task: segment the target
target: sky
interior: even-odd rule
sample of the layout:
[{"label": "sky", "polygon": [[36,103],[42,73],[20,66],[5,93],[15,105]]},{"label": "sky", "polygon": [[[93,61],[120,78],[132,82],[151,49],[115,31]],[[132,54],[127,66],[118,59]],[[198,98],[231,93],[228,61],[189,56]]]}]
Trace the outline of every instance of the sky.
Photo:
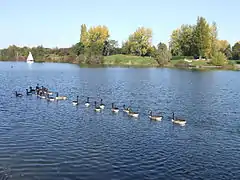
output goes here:
[{"label": "sky", "polygon": [[120,45],[123,41],[127,40],[129,35],[134,32],[137,28],[143,26],[153,29],[153,45],[161,42],[168,43],[173,30],[179,27],[183,24],[195,24],[198,16],[204,16],[209,23],[214,21],[217,23],[219,39],[228,40],[231,45],[240,40],[240,36],[239,31],[240,27],[238,15],[240,4],[240,0],[231,0],[227,1],[215,0],[146,0],[90,0],[0,0],[0,48],[6,48],[10,45],[25,46],[33,47],[39,45],[50,48],[57,47],[69,47],[78,42],[80,38],[80,25],[86,23],[87,27],[99,25],[106,25],[109,29],[111,37],[110,38],[118,41]]}]

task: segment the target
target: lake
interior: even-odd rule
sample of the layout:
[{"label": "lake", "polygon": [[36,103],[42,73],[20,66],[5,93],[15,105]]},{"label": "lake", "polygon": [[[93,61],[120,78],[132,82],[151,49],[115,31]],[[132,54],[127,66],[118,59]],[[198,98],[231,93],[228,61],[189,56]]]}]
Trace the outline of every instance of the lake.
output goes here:
[{"label": "lake", "polygon": [[[12,179],[16,180],[35,179],[53,180],[96,179],[122,179],[126,180],[141,179],[224,179],[240,179],[240,95],[239,72],[229,71],[215,71],[201,72],[188,70],[148,68],[80,68],[76,65],[55,63],[36,63],[29,65],[23,62],[0,62],[0,173],[0,179]],[[35,87],[38,82],[40,86],[46,86],[51,90],[68,97],[66,101],[49,102],[34,95],[25,97],[26,88],[30,86]],[[121,109],[123,104],[129,105],[140,114],[138,119],[129,117],[121,111],[117,114],[112,114],[111,109],[112,102]],[[172,112],[178,117],[186,119],[188,123],[184,126],[175,125],[171,122]],[[94,112],[93,101],[99,102],[101,97],[106,105],[105,109],[99,113]],[[164,116],[162,121],[158,122],[149,120],[148,115],[148,110],[152,110],[154,114],[160,114]],[[76,99],[79,94],[80,106],[73,106],[71,102]],[[83,105],[89,95],[91,106],[87,108]],[[23,98],[15,97],[14,91],[24,93]]]}]

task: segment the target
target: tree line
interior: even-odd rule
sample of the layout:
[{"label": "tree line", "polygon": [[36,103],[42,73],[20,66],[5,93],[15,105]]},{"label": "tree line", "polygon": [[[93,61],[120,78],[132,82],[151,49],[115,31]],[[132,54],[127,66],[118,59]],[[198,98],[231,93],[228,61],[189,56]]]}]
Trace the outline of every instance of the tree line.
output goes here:
[{"label": "tree line", "polygon": [[0,60],[25,60],[30,50],[37,61],[47,61],[68,62],[86,64],[102,64],[104,60],[104,56],[108,56],[117,54],[121,54],[139,56],[146,56],[154,58],[160,66],[164,65],[170,61],[174,57],[179,57],[200,58],[210,59],[210,62],[215,65],[222,65],[228,60],[240,60],[240,41],[231,46],[227,40],[222,40],[218,38],[218,33],[217,24],[214,22],[210,24],[202,17],[198,17],[196,23],[192,25],[184,24],[180,27],[172,31],[169,44],[168,46],[161,42],[155,47],[152,43],[152,36],[153,34],[152,29],[144,27],[137,28],[136,31],[129,35],[128,39],[122,43],[120,47],[117,41],[110,38],[110,33],[108,27],[99,25],[100,26],[93,26],[88,28],[85,24],[81,24],[81,29],[79,41],[71,47],[67,48],[45,48],[42,46],[32,48],[24,47],[19,47],[12,45],[5,49],[0,50]]},{"label": "tree line", "polygon": [[[221,60],[227,59],[230,60],[239,60],[240,56],[239,49],[240,45],[240,41],[235,43],[232,48],[230,44],[227,40],[222,40],[218,38],[218,33],[216,21],[211,24],[208,23],[204,17],[198,17],[195,25],[184,24],[179,28],[173,31],[171,35],[169,46],[172,55],[175,56],[195,56],[193,57],[212,59],[212,63],[217,65],[222,64]],[[221,56],[223,58],[217,58]]]}]

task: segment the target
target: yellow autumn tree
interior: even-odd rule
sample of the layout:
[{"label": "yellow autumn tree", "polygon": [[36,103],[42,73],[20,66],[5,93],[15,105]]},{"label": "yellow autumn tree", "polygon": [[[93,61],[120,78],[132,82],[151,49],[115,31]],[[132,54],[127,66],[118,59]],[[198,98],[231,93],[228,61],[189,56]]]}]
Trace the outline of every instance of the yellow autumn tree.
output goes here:
[{"label": "yellow autumn tree", "polygon": [[92,44],[93,43],[103,44],[104,42],[104,41],[108,40],[109,36],[110,36],[108,28],[105,26],[98,25],[100,26],[96,26],[90,27],[87,33],[87,41],[88,45]]},{"label": "yellow autumn tree", "polygon": [[210,58],[212,58],[214,54],[218,51],[218,46],[217,44],[218,40],[218,36],[217,38],[218,35],[217,26],[215,22],[214,22],[210,25],[209,26],[209,46],[208,46],[209,48],[207,50],[207,56]]},{"label": "yellow autumn tree", "polygon": [[217,43],[217,47],[219,51],[224,52],[228,47],[230,45],[228,41],[226,40],[218,40]]},{"label": "yellow autumn tree", "polygon": [[134,33],[130,35],[127,42],[129,42],[125,45],[129,46],[126,48],[129,49],[131,54],[138,55],[138,56],[142,56],[146,55],[148,51],[151,46],[152,40],[152,30],[150,28],[140,27]]},{"label": "yellow autumn tree", "polygon": [[86,45],[87,41],[87,28],[85,24],[82,24],[81,27],[80,41],[83,45]]}]

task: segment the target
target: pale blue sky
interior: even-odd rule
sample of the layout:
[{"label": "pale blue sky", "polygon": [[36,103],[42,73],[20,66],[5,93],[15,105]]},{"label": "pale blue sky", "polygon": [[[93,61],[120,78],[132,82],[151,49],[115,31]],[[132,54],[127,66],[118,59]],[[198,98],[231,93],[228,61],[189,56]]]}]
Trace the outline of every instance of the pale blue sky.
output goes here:
[{"label": "pale blue sky", "polygon": [[111,39],[119,40],[119,44],[128,38],[129,34],[135,31],[138,27],[143,26],[152,28],[153,32],[153,44],[160,42],[168,43],[172,31],[184,24],[192,24],[196,22],[197,16],[202,16],[206,18],[208,22],[216,21],[218,26],[219,34],[219,38],[228,40],[232,44],[240,40],[239,33],[240,26],[238,12],[239,14],[240,0],[234,0],[225,1],[217,0],[203,0],[199,1],[189,0],[121,0],[117,1],[111,0],[0,0],[0,20],[1,26],[0,33],[0,48],[4,48],[14,44],[20,46],[31,46],[42,45],[46,47],[68,47],[78,42],[80,35],[80,27],[84,22],[88,27],[94,25],[107,25],[111,34]]}]

